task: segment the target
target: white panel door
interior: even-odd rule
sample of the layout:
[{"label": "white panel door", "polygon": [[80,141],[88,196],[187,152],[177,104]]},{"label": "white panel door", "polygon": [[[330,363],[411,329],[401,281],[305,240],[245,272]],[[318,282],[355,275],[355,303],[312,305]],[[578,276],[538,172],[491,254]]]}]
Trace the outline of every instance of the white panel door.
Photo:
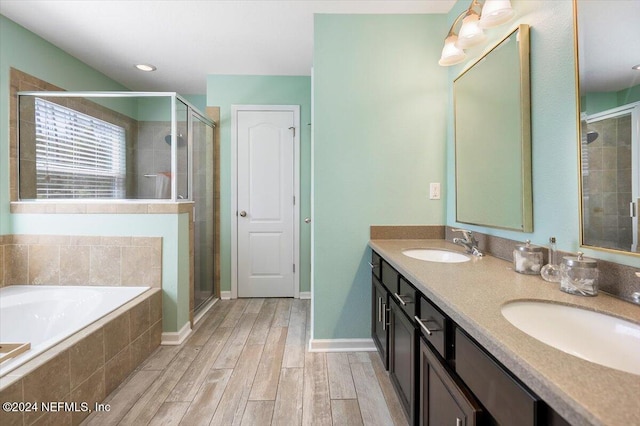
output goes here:
[{"label": "white panel door", "polygon": [[237,201],[238,297],[294,297],[294,135],[295,127],[293,111],[237,111]]}]

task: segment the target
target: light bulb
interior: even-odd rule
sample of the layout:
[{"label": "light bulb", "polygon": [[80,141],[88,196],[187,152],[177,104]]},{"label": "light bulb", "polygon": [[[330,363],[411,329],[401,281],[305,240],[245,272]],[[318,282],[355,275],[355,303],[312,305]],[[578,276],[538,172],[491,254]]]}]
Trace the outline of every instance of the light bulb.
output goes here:
[{"label": "light bulb", "polygon": [[138,64],[134,66],[136,67],[135,68],[141,71],[150,72],[154,71],[157,69],[154,65],[146,64]]},{"label": "light bulb", "polygon": [[445,44],[443,48],[441,57],[438,63],[442,66],[449,66],[457,64],[463,61],[467,57],[464,51],[456,46],[457,36],[453,35],[445,38]]},{"label": "light bulb", "polygon": [[477,14],[474,13],[467,16],[463,19],[463,23],[458,34],[458,39],[456,43],[456,47],[463,49],[471,48],[485,41],[486,37],[478,24],[479,18]]},{"label": "light bulb", "polygon": [[487,0],[483,5],[481,17],[479,22],[480,28],[491,28],[507,22],[515,15],[509,0]]}]

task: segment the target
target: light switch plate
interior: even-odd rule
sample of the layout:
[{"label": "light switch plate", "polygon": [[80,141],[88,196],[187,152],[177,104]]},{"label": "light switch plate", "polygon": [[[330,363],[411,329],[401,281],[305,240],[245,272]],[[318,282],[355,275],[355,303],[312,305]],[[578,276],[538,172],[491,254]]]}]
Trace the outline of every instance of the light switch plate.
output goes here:
[{"label": "light switch plate", "polygon": [[429,199],[433,200],[439,200],[441,197],[440,183],[430,183]]}]

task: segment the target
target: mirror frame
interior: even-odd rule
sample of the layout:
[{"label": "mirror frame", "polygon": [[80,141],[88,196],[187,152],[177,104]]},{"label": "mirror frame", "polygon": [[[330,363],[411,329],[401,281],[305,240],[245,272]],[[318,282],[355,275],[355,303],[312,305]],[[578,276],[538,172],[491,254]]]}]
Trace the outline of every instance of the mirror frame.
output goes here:
[{"label": "mirror frame", "polygon": [[579,68],[580,68],[578,16],[578,0],[573,0],[573,18],[574,64],[574,68],[576,103],[576,134],[578,165],[577,169],[578,179],[578,188],[579,192],[578,197],[579,227],[579,247],[609,253],[636,257],[640,257],[640,252],[635,252],[612,248],[589,245],[585,243],[584,220],[583,185],[582,168],[583,164],[582,157],[582,135],[581,112],[580,83],[580,77]]},{"label": "mirror frame", "polygon": [[[465,69],[454,80],[454,138],[456,201],[456,222],[521,232],[533,232],[533,205],[532,182],[531,101],[530,66],[530,45],[529,24],[520,24],[501,39],[492,47]],[[458,164],[458,138],[456,128],[456,109],[455,82],[481,62],[508,39],[517,33],[519,39],[518,48],[518,58],[520,66],[519,74],[520,118],[521,123],[518,141],[521,153],[520,160],[520,167],[522,215],[520,219],[520,227],[501,226],[497,224],[483,223],[466,219],[460,221],[458,207],[458,200],[460,179],[457,172]],[[496,126],[500,125],[499,116],[496,120]]]}]

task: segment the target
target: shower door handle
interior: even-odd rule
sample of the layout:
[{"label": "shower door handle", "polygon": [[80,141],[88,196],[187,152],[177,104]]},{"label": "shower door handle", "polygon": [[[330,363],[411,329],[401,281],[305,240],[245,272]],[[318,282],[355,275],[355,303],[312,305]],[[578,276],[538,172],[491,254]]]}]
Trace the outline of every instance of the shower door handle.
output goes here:
[{"label": "shower door handle", "polygon": [[246,217],[247,215],[246,211],[242,211],[238,214],[242,217]]}]

